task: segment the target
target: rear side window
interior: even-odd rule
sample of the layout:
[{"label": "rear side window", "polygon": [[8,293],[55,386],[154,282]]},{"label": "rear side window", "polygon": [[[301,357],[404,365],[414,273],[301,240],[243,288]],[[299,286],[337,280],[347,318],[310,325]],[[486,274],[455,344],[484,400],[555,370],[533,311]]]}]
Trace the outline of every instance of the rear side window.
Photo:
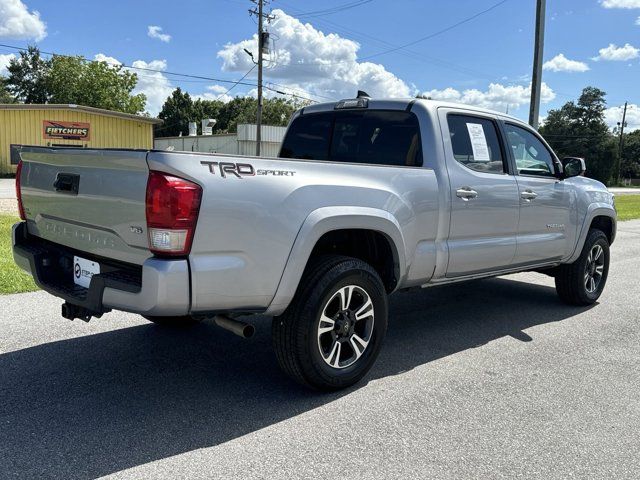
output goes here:
[{"label": "rear side window", "polygon": [[315,160],[324,160],[328,159],[330,137],[333,124],[333,112],[323,113],[298,116],[290,126],[287,132],[285,139],[281,148],[280,157],[285,158],[293,158]]},{"label": "rear side window", "polygon": [[453,153],[455,160],[471,170],[487,173],[502,174],[507,172],[496,127],[493,121],[478,117],[463,115],[450,114],[447,118]]},{"label": "rear side window", "polygon": [[[284,158],[294,158],[337,161],[342,162],[405,166],[421,166],[423,162],[418,121],[416,116],[410,112],[381,110],[372,110],[368,111],[340,111],[325,113],[304,115],[294,120],[284,140],[280,156]],[[323,147],[312,149],[319,154],[314,156],[308,155],[312,148],[306,144],[312,136],[315,142],[315,134],[307,129],[316,128],[317,122],[322,122],[327,128],[322,142],[317,143]],[[325,152],[324,157],[320,152]]]}]

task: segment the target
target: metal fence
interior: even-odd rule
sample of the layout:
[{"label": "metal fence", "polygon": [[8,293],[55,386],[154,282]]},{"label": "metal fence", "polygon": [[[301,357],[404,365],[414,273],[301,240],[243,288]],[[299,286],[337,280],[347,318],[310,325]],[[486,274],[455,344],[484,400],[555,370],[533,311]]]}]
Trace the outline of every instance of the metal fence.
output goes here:
[{"label": "metal fence", "polygon": [[[251,156],[255,155],[256,145],[256,124],[238,124],[237,133],[229,134],[224,134],[154,138],[154,149],[165,150],[171,146],[176,151],[187,151],[213,153],[247,155]],[[261,133],[262,138],[261,147],[262,156],[269,157],[276,157],[279,152],[281,143],[286,131],[286,127],[263,125]]]}]

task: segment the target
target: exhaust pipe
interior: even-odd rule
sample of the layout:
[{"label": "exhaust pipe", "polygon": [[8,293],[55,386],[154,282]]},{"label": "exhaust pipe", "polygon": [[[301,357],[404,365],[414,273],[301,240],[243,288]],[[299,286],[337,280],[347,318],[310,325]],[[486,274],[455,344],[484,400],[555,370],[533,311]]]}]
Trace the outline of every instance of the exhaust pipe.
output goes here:
[{"label": "exhaust pipe", "polygon": [[234,319],[233,319],[226,315],[216,315],[214,318],[214,322],[220,327],[229,331],[243,338],[249,338],[253,336],[255,332],[255,328],[253,325]]}]

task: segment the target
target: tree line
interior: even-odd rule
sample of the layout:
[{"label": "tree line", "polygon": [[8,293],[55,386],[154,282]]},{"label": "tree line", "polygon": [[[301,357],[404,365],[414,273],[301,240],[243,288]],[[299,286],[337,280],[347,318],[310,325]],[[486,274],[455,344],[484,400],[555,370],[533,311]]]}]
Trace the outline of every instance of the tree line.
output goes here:
[{"label": "tree line", "polygon": [[[146,98],[144,94],[133,94],[139,76],[122,66],[87,60],[79,56],[53,56],[48,59],[43,57],[37,47],[30,47],[9,63],[7,78],[0,77],[0,103],[47,103],[76,104],[135,114],[145,114]],[[604,91],[592,86],[584,88],[578,100],[565,103],[562,107],[550,111],[539,131],[559,156],[578,156],[586,158],[587,175],[610,185],[620,178],[640,178],[640,130],[624,134],[622,154],[617,129],[611,130],[605,122],[606,96]],[[177,87],[166,100],[158,116],[164,123],[156,128],[155,136],[162,137],[187,134],[189,121],[197,122],[201,134],[201,119],[214,118],[217,122],[213,129],[214,133],[236,132],[238,123],[254,123],[258,101],[252,97],[236,97],[228,102],[198,98],[194,99],[187,93]],[[303,104],[281,98],[268,98],[264,100],[263,124],[286,125],[294,111]]]},{"label": "tree line", "polygon": [[558,109],[550,110],[539,131],[560,158],[567,156],[584,157],[587,165],[587,176],[599,180],[608,185],[614,184],[619,179],[640,177],[640,130],[624,134],[622,155],[620,149],[619,126],[612,131],[605,121],[606,93],[595,87],[585,87],[577,101],[569,101]]},{"label": "tree line", "polygon": [[133,114],[140,114],[144,112],[146,101],[145,94],[133,94],[138,78],[136,74],[125,69],[119,65],[112,65],[105,62],[89,61],[79,56],[52,56],[49,60],[43,57],[38,48],[31,46],[25,51],[21,51],[19,57],[11,60],[7,68],[8,76],[1,81],[0,97],[4,103],[49,104],[75,104],[96,107]]},{"label": "tree line", "polygon": [[[236,132],[238,123],[256,123],[257,99],[252,97],[236,97],[226,103],[220,100],[194,99],[188,93],[176,88],[165,102],[158,116],[164,123],[156,128],[156,137],[176,136],[188,133],[188,123],[192,121],[197,122],[198,133],[201,133],[201,119],[217,119],[213,129],[213,133],[221,133]],[[281,98],[265,98],[263,102],[262,122],[266,125],[286,126],[291,116],[296,109],[300,108],[304,104]]]},{"label": "tree line", "polygon": [[[0,77],[0,103],[50,104],[77,104],[132,114],[145,115],[146,95],[133,93],[138,81],[137,74],[120,65],[109,64],[103,61],[88,61],[80,56],[53,55],[50,59],[44,58],[37,47],[30,46],[26,51],[21,51],[18,57],[11,60],[7,68],[8,74],[6,78]],[[237,123],[255,123],[257,100],[252,97],[237,97],[226,103],[219,100],[197,99],[193,100],[188,93],[177,87],[166,100],[158,116],[165,123],[157,127],[156,136],[175,136],[188,133],[188,122],[196,122],[201,133],[201,119],[213,118],[218,121],[212,130],[216,133],[236,132]],[[283,98],[266,98],[263,103],[263,123],[271,125],[286,125],[293,112],[304,104]]]}]

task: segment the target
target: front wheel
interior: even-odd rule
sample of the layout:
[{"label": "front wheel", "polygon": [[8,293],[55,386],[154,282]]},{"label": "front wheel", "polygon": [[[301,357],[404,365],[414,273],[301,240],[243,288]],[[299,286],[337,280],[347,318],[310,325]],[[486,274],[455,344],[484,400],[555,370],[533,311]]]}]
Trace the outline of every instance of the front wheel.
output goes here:
[{"label": "front wheel", "polygon": [[305,273],[292,303],[282,315],[273,319],[272,332],[274,347],[281,368],[293,379],[306,386],[321,390],[335,390],[347,387],[359,381],[370,369],[378,356],[387,327],[387,299],[385,289],[379,276],[373,268],[363,261],[354,258],[339,256],[325,256],[319,258]]},{"label": "front wheel", "polygon": [[603,291],[607,279],[610,259],[609,244],[607,237],[602,231],[593,228],[589,232],[580,256],[576,261],[570,264],[560,266],[555,277],[556,290],[561,299],[566,303],[573,305],[589,305],[595,303]]}]

